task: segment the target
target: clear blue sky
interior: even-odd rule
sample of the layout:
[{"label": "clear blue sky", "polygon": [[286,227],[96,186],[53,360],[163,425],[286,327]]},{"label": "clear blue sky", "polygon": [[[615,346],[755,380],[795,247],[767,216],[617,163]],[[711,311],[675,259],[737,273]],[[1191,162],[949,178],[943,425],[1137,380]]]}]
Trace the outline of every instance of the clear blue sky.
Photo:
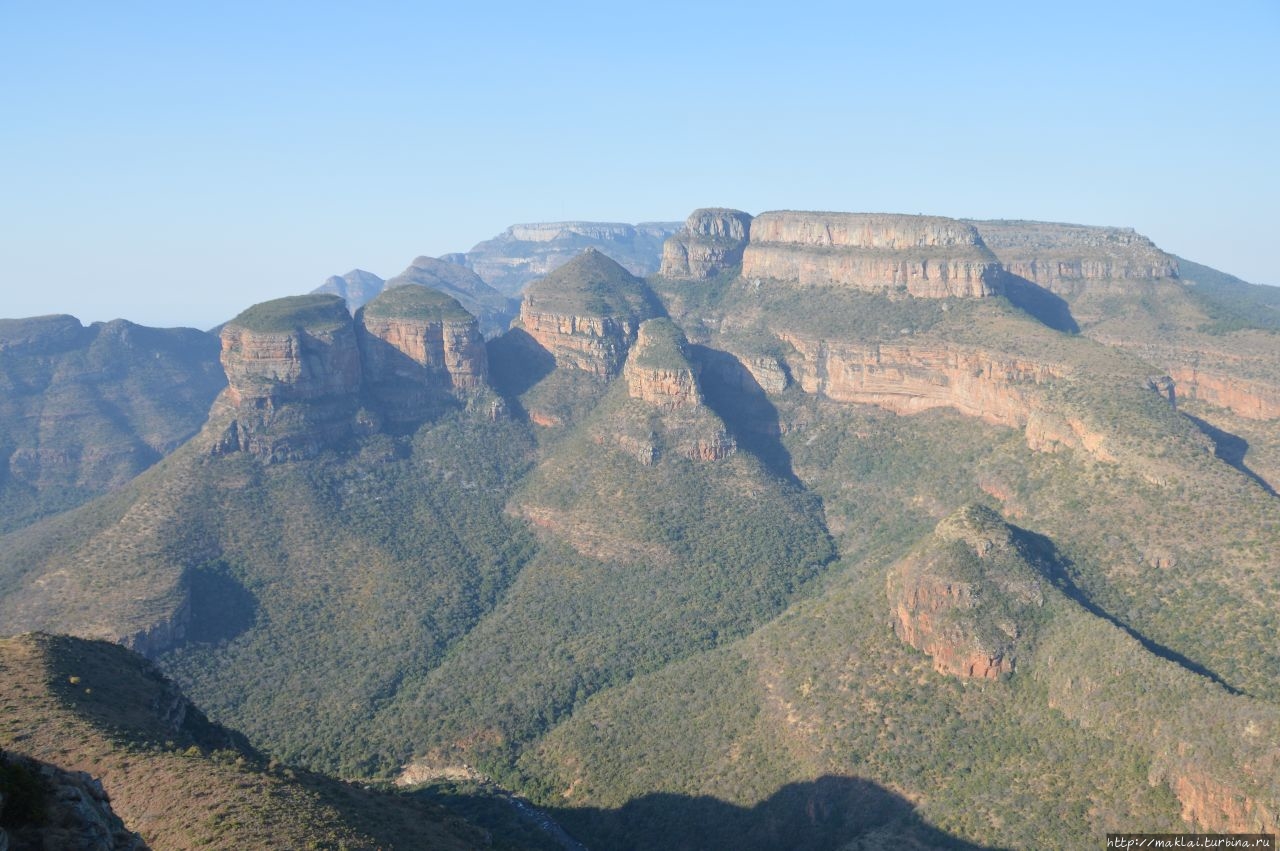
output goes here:
[{"label": "clear blue sky", "polygon": [[698,206],[882,211],[1132,225],[1168,250],[1257,282],[1280,283],[1277,267],[1280,127],[1280,2],[881,3],[634,3],[73,3],[0,1],[0,317],[67,311],[87,321],[123,316],[146,324],[211,326],[256,301],[311,290],[328,275],[359,267],[390,277],[417,255],[460,251],[516,222],[579,219],[626,221],[681,219]]}]

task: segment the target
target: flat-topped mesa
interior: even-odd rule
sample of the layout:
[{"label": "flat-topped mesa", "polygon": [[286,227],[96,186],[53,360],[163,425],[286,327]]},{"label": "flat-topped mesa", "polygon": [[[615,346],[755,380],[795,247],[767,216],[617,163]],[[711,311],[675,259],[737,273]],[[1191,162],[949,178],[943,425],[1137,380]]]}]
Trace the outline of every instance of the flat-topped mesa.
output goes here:
[{"label": "flat-topped mesa", "polygon": [[1151,240],[1129,228],[1102,227],[1055,223],[1004,220],[989,221],[969,221],[1008,273],[1033,282],[1058,294],[1073,295],[1089,281],[1173,278],[1178,277],[1178,265],[1176,259],[1157,248]]},{"label": "flat-topped mesa", "polygon": [[1038,574],[1018,545],[1012,531],[995,512],[982,506],[968,505],[943,520],[924,547],[896,564],[888,576],[887,593],[893,612],[894,631],[902,641],[929,655],[937,672],[964,678],[997,679],[1016,671],[1020,647],[1028,642],[1039,618],[1036,612],[1045,603]]},{"label": "flat-topped mesa", "polygon": [[930,298],[991,296],[997,292],[1000,269],[996,258],[987,248],[972,225],[944,217],[879,214],[778,211],[759,214],[751,224],[750,241],[743,254],[742,277],[771,279],[799,286],[837,286]]},{"label": "flat-topped mesa", "polygon": [[554,357],[557,366],[578,369],[597,376],[608,378],[618,375],[641,322],[655,314],[654,298],[643,281],[597,250],[589,248],[577,257],[529,286],[522,301],[519,320],[525,331]]},{"label": "flat-topped mesa", "polygon": [[417,421],[455,398],[455,393],[479,390],[488,386],[488,367],[486,351],[477,320],[449,295],[421,286],[408,284],[388,289],[359,311],[356,318],[366,389],[379,408],[395,421]]},{"label": "flat-topped mesa", "polygon": [[663,256],[659,274],[667,278],[689,280],[704,280],[741,263],[743,252],[750,237],[752,216],[742,211],[724,208],[705,208],[696,210],[690,215],[681,231],[667,239],[663,246]]},{"label": "flat-topped mesa", "polygon": [[548,242],[574,235],[594,239],[615,239],[621,237],[628,238],[636,235],[636,226],[626,223],[573,221],[560,222],[513,224],[501,235],[517,241],[530,242]]},{"label": "flat-topped mesa", "polygon": [[214,408],[229,411],[230,421],[215,441],[214,453],[246,451],[269,460],[292,460],[315,456],[321,449],[349,435],[354,428],[362,380],[360,355],[353,324],[342,297],[316,294],[279,299],[252,306],[223,327],[221,360],[229,385]]}]

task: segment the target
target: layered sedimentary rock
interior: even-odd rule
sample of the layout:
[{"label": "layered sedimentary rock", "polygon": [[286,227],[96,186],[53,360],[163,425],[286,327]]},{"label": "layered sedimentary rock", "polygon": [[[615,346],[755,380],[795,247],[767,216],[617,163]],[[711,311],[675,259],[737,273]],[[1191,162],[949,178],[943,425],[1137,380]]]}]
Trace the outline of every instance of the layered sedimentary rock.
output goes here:
[{"label": "layered sedimentary rock", "polygon": [[644,283],[614,261],[595,249],[588,249],[576,258],[530,286],[522,302],[519,321],[524,330],[554,357],[557,366],[581,370],[600,377],[611,377],[618,374],[641,322],[656,313],[652,297]]},{"label": "layered sedimentary rock", "polygon": [[366,390],[378,408],[394,421],[416,421],[454,400],[456,391],[475,391],[487,386],[488,367],[486,351],[477,320],[450,296],[421,286],[405,285],[387,290],[360,311],[356,317]]},{"label": "layered sedimentary rock", "polygon": [[652,463],[666,451],[693,460],[714,461],[729,457],[736,451],[736,443],[719,417],[706,406],[698,381],[698,370],[689,359],[684,335],[668,318],[649,319],[641,325],[623,371],[630,397],[659,412],[660,430],[646,416],[643,429],[618,429],[615,436],[627,451],[644,463]]},{"label": "layered sedimentary rock", "polygon": [[1056,223],[999,220],[970,222],[1007,272],[1062,295],[1074,295],[1088,282],[1177,277],[1178,269],[1176,259],[1160,250],[1146,237],[1129,228],[1098,227]]},{"label": "layered sedimentary rock", "polygon": [[353,324],[342,299],[333,295],[308,295],[275,300],[248,309],[223,327],[221,360],[229,383],[218,405],[231,417],[216,441],[214,452],[246,451],[272,461],[311,458],[325,447],[341,441],[354,431],[362,380],[361,359]]},{"label": "layered sedimentary rock", "polygon": [[802,287],[848,287],[869,291],[900,292],[919,297],[939,298],[951,296],[980,297],[995,294],[1000,267],[971,225],[942,217],[849,213],[783,212],[764,213],[752,220],[749,243],[743,254],[742,276],[747,279],[770,279]]},{"label": "layered sedimentary rock", "polygon": [[1011,531],[996,514],[985,507],[969,505],[942,521],[926,546],[898,563],[890,572],[886,586],[898,638],[929,656],[938,672],[968,678],[997,679],[1016,670],[1019,646],[1027,639],[1036,619],[1034,612],[1045,603],[1037,575],[1027,566]]},{"label": "layered sedimentary rock", "polygon": [[703,208],[695,211],[689,216],[680,232],[667,239],[663,246],[662,261],[659,274],[672,279],[700,280],[712,277],[724,270],[740,264],[750,235],[752,217],[745,212],[724,208]]},{"label": "layered sedimentary rock", "polygon": [[796,351],[786,364],[793,379],[807,392],[820,394],[837,401],[873,404],[903,415],[940,407],[950,407],[993,424],[1023,428],[1032,414],[1035,386],[1066,376],[1066,366],[940,343],[841,343],[787,334],[780,337]]},{"label": "layered sedimentary rock", "polygon": [[1170,373],[1183,395],[1225,408],[1242,417],[1259,420],[1280,419],[1280,386],[1204,370],[1187,364],[1171,367]]},{"label": "layered sedimentary rock", "polygon": [[531,281],[546,275],[568,262],[587,248],[595,248],[616,261],[634,275],[647,276],[657,271],[664,240],[680,228],[679,222],[652,222],[636,224],[573,221],[513,225],[497,237],[480,243],[464,254],[451,255],[448,259],[472,270],[489,285],[506,295],[517,295]]}]

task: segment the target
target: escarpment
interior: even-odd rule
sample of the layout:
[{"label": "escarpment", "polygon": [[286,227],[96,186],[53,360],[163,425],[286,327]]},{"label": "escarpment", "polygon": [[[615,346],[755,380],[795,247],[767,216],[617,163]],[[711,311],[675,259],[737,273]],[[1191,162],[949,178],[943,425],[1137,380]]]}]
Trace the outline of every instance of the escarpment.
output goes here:
[{"label": "escarpment", "polygon": [[704,280],[741,263],[743,254],[749,239],[752,217],[745,212],[722,208],[706,208],[693,211],[681,231],[667,239],[663,246],[662,261],[659,274],[672,279]]},{"label": "escarpment", "polygon": [[642,321],[658,311],[645,283],[599,251],[588,249],[576,258],[530,286],[526,292],[521,306],[519,319],[522,329],[554,357],[557,366],[579,370],[598,377],[611,378],[618,374]]},{"label": "escarpment", "polygon": [[1091,282],[1178,277],[1178,267],[1176,259],[1157,248],[1151,240],[1129,228],[1099,227],[1057,223],[1002,221],[969,221],[1006,271],[1058,294],[1069,296],[1076,294]]},{"label": "escarpment", "polygon": [[900,561],[888,574],[887,592],[893,612],[894,631],[902,641],[929,655],[938,672],[966,678],[996,679],[1016,671],[1020,649],[1031,640],[1044,600],[1039,578],[1016,543],[1011,529],[990,509],[969,504],[941,522],[924,548]]},{"label": "escarpment", "polygon": [[770,279],[802,287],[846,287],[873,292],[902,292],[912,296],[929,298],[990,296],[996,292],[999,264],[970,224],[942,217],[852,213],[826,213],[785,211],[763,213],[751,222],[750,239],[742,258],[742,276],[747,279]]},{"label": "escarpment", "polygon": [[487,388],[487,357],[476,319],[448,295],[420,286],[407,285],[391,288],[360,310],[354,321],[337,295],[314,295],[285,298],[252,307],[226,325],[222,332],[222,360],[229,386],[215,405],[213,454],[245,451],[268,461],[305,460],[358,434],[377,430],[385,422],[401,425],[417,422],[461,401],[460,396]]}]

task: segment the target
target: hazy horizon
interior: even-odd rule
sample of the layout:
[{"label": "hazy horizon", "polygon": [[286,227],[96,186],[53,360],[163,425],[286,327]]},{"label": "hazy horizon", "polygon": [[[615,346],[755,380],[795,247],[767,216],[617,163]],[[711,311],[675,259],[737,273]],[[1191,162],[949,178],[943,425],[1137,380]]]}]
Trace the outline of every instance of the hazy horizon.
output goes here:
[{"label": "hazy horizon", "polygon": [[1266,3],[1237,3],[1230,14],[1193,4],[1085,4],[1042,12],[1007,3],[970,11],[943,4],[863,13],[823,3],[786,15],[753,4],[659,5],[614,9],[582,4],[425,11],[386,3],[358,10],[231,4],[208,10],[172,7],[22,6],[8,10],[0,66],[0,106],[14,119],[0,135],[0,173],[7,189],[0,254],[10,278],[0,316],[71,313],[86,322],[121,317],[146,324],[210,327],[257,301],[307,291],[355,267],[392,277],[417,256],[462,251],[516,223],[550,221],[676,221],[700,206],[925,213],[963,218],[1012,218],[1132,227],[1169,252],[1257,283],[1278,283],[1269,254],[1280,180],[1271,149],[1277,137],[1280,11]]}]

